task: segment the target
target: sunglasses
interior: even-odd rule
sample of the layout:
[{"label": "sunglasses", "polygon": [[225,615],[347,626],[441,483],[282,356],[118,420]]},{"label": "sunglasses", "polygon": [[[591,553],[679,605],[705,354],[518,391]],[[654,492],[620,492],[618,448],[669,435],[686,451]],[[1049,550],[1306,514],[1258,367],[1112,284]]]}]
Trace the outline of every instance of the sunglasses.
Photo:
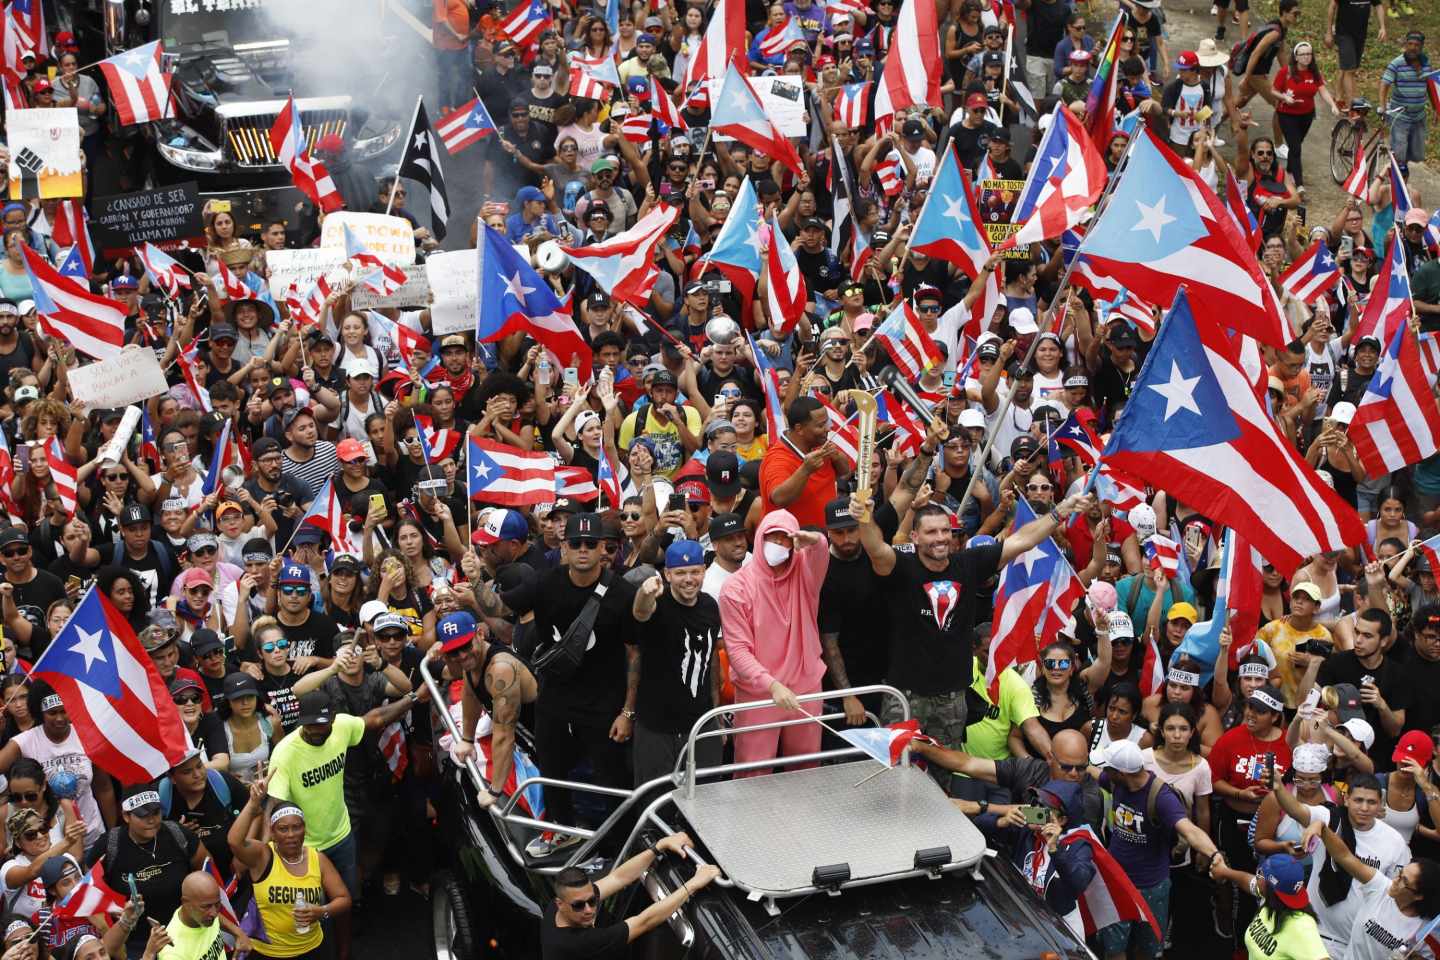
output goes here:
[{"label": "sunglasses", "polygon": [[278,650],[287,650],[290,645],[288,640],[282,640],[263,643],[261,647],[262,651],[268,653]]},{"label": "sunglasses", "polygon": [[1035,485],[1027,486],[1026,490],[1030,493],[1038,493],[1049,492],[1053,490],[1053,485],[1049,484],[1042,485]]},{"label": "sunglasses", "polygon": [[572,910],[579,911],[589,909],[595,907],[598,903],[598,896],[593,894],[590,897],[583,900],[571,901],[568,904]]},{"label": "sunglasses", "polygon": [[1065,772],[1075,773],[1082,772],[1087,769],[1087,765],[1083,763],[1077,764],[1069,764],[1057,760],[1056,763],[1059,768]]},{"label": "sunglasses", "polygon": [[122,472],[121,473],[107,474],[102,475],[105,481],[121,481],[126,480],[128,475]]},{"label": "sunglasses", "polygon": [[596,539],[572,539],[566,542],[571,549],[580,549],[591,550],[598,549],[600,542]]},{"label": "sunglasses", "polygon": [[310,592],[310,588],[306,586],[294,585],[287,585],[280,588],[282,594],[288,596],[295,596],[306,595]]},{"label": "sunglasses", "polygon": [[7,558],[20,558],[29,555],[31,549],[27,546],[0,551],[0,556]]},{"label": "sunglasses", "polygon": [[638,513],[627,513],[622,515],[622,519],[626,521],[638,521],[642,520],[642,514]]},{"label": "sunglasses", "polygon": [[21,841],[31,841],[45,837],[45,833],[37,829],[25,830],[20,836]]},{"label": "sunglasses", "polygon": [[196,586],[198,587],[187,588],[186,593],[199,596],[208,596],[213,592],[211,587],[205,586]]},{"label": "sunglasses", "polygon": [[9,801],[13,803],[31,803],[38,802],[42,794],[38,791],[19,792],[21,791],[11,791],[8,795]]},{"label": "sunglasses", "polygon": [[206,556],[218,553],[218,546],[201,546],[191,551],[192,554],[196,556]]},{"label": "sunglasses", "polygon": [[1069,658],[1061,659],[1046,659],[1042,662],[1046,670],[1066,670],[1070,668],[1073,661]]},{"label": "sunglasses", "polygon": [[918,306],[916,309],[918,313],[927,314],[938,314],[942,311],[939,305],[929,305],[925,306]]},{"label": "sunglasses", "polygon": [[1112,638],[1111,641],[1112,646],[1119,645],[1134,645],[1134,638],[1126,637],[1122,638]]},{"label": "sunglasses", "polygon": [[203,701],[199,694],[190,694],[172,698],[175,705],[198,705]]},{"label": "sunglasses", "polygon": [[222,657],[226,654],[223,648],[218,648],[206,652],[206,653],[198,655],[200,659],[205,659],[217,657]]}]

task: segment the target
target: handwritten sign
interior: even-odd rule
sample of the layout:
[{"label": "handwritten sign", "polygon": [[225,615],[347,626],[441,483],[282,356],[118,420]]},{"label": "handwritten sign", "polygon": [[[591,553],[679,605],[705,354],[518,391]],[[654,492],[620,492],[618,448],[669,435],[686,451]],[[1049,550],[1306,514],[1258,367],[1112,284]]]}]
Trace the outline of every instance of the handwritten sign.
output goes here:
[{"label": "handwritten sign", "polygon": [[345,249],[344,228],[347,224],[355,237],[373,253],[389,264],[407,266],[415,262],[414,229],[405,218],[373,213],[342,211],[326,216],[322,230],[321,248]]},{"label": "handwritten sign", "polygon": [[433,300],[430,306],[432,334],[439,335],[456,332],[473,332],[477,321],[477,255],[473,249],[430,254],[427,263],[427,273]]},{"label": "handwritten sign", "polygon": [[168,390],[166,379],[153,350],[133,345],[122,350],[119,357],[101,361],[69,370],[68,375],[73,395],[91,407],[121,407],[141,402]]},{"label": "handwritten sign", "polygon": [[378,309],[396,307],[425,307],[429,304],[430,288],[426,264],[413,264],[402,268],[406,274],[406,282],[396,291],[390,295],[382,296],[371,291],[362,285],[357,285],[351,293],[351,306],[356,309]]},{"label": "handwritten sign", "polygon": [[80,133],[77,112],[74,107],[9,110],[5,111],[6,137],[10,152],[8,171],[10,199],[82,197],[84,188],[81,166]]},{"label": "handwritten sign", "polygon": [[121,255],[149,241],[163,248],[178,246],[188,240],[203,241],[202,205],[196,182],[189,182],[159,189],[102,197],[95,201],[95,211],[89,221],[96,243],[107,255]]},{"label": "handwritten sign", "polygon": [[319,276],[336,271],[338,276],[344,272],[337,269],[343,264],[345,259],[343,250],[320,248],[266,251],[265,257],[269,272],[269,288],[278,302],[294,284],[302,296]]},{"label": "handwritten sign", "polygon": [[[807,135],[807,110],[804,89],[797,77],[780,75],[749,78],[751,85],[770,117],[782,134],[788,137],[802,137]],[[712,79],[710,92],[713,103],[719,92],[719,81]],[[718,141],[730,141],[734,139],[727,135],[716,133],[713,138]]]}]

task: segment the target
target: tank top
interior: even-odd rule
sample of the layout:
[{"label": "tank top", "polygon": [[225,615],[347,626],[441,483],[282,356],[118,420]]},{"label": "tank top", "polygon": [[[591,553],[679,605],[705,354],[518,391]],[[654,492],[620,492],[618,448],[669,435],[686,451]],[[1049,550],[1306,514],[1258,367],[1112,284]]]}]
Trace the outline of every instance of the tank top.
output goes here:
[{"label": "tank top", "polygon": [[242,782],[248,784],[253,780],[259,764],[268,760],[270,753],[270,739],[272,731],[268,718],[262,717],[258,720],[261,734],[259,746],[254,751],[244,752],[236,751],[233,730],[228,722],[223,724],[230,759],[229,772]]},{"label": "tank top", "polygon": [[489,667],[497,655],[504,653],[509,653],[513,655],[513,651],[507,646],[491,641],[487,644],[486,652],[483,658],[478,671],[479,682],[477,683],[474,676],[466,673],[466,681],[472,691],[488,713],[493,714],[493,701],[484,683],[484,678]]},{"label": "tank top", "polygon": [[270,863],[262,877],[254,882],[253,894],[270,943],[255,943],[257,956],[280,958],[295,957],[319,947],[324,937],[320,922],[313,922],[308,933],[296,933],[293,910],[297,894],[303,894],[308,904],[323,904],[329,901],[324,892],[318,852],[309,846],[304,847],[306,858],[304,876],[294,876],[283,863],[273,841],[266,844],[271,852]]}]

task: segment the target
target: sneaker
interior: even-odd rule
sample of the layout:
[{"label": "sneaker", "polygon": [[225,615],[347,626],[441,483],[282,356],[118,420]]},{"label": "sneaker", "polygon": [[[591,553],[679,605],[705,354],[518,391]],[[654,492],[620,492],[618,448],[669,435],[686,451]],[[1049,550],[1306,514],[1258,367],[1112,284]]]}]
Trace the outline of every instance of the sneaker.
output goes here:
[{"label": "sneaker", "polygon": [[579,844],[583,838],[574,834],[556,834],[547,830],[531,840],[525,847],[525,852],[528,857],[539,860],[547,858],[562,849]]},{"label": "sneaker", "polygon": [[1240,25],[1240,17],[1238,11],[1233,11],[1230,16],[1230,22],[1235,25]]},{"label": "sneaker", "polygon": [[1215,38],[1217,42],[1224,42],[1226,35],[1226,28],[1223,24],[1216,27]]},{"label": "sneaker", "polygon": [[1210,11],[1210,16],[1215,17],[1219,15],[1219,10],[1218,5],[1212,4]]}]

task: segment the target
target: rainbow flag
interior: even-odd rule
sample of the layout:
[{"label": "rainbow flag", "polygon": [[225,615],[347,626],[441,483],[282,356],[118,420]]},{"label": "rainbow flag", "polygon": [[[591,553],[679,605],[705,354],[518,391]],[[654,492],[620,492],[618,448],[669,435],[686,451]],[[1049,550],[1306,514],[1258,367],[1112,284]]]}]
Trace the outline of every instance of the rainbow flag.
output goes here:
[{"label": "rainbow flag", "polygon": [[1118,52],[1123,31],[1124,15],[1117,15],[1096,67],[1096,72],[1086,102],[1086,121],[1087,131],[1099,150],[1105,151],[1115,130],[1114,114],[1117,97],[1118,65]]}]

